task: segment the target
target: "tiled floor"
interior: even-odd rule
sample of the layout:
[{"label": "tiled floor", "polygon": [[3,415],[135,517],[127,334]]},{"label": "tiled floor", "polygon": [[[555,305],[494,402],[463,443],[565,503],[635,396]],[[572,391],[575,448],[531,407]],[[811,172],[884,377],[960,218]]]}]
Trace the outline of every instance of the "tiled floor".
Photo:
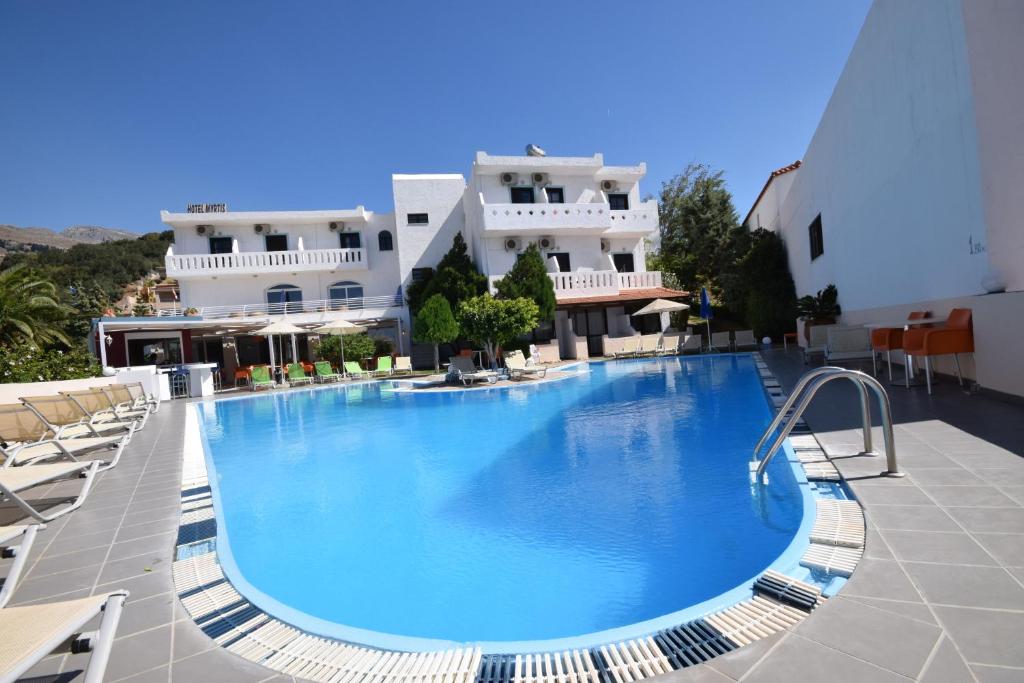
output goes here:
[{"label": "tiled floor", "polygon": [[[1024,649],[1017,644],[1024,629],[1024,458],[1024,408],[981,395],[967,396],[953,383],[943,382],[930,399],[922,389],[892,388],[899,460],[909,476],[900,480],[878,478],[883,459],[858,456],[857,405],[848,386],[829,385],[807,415],[809,422],[866,507],[869,526],[866,555],[846,588],[793,631],[759,642],[704,665],[664,676],[680,681],[781,681],[786,680],[879,681],[917,679],[927,681],[1024,681]],[[133,440],[118,467],[104,474],[84,507],[40,533],[25,576],[11,604],[46,602],[124,588],[130,591],[106,678],[111,681],[258,681],[275,678],[275,673],[219,649],[187,618],[172,590],[170,571],[179,508],[183,402],[168,403]],[[46,660],[31,672],[45,680],[75,680],[83,659],[60,655]],[[763,354],[785,387],[791,386],[805,369],[796,355],[780,352]],[[56,500],[79,485],[73,481],[39,495]],[[0,522],[9,521],[10,510],[0,510]]]}]

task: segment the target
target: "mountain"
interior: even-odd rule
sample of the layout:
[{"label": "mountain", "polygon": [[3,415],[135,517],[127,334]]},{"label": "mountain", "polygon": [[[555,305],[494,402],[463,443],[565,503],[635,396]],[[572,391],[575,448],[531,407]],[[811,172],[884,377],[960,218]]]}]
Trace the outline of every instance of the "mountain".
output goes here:
[{"label": "mountain", "polygon": [[77,244],[95,244],[126,239],[137,239],[140,234],[127,231],[96,226],[71,226],[60,232],[38,227],[19,227],[0,223],[0,257],[7,252],[21,252],[44,251],[50,249],[66,249]]}]

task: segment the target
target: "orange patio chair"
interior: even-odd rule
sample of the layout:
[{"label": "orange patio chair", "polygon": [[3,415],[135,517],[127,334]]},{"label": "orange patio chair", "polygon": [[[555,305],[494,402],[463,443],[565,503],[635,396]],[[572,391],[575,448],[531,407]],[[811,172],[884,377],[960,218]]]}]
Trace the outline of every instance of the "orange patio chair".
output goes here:
[{"label": "orange patio chair", "polygon": [[911,329],[905,332],[903,340],[904,351],[907,356],[908,369],[913,370],[913,358],[924,357],[925,363],[927,390],[931,395],[930,360],[931,356],[953,355],[958,379],[962,387],[963,382],[958,353],[972,353],[974,349],[971,309],[955,308],[950,313],[944,326],[937,328],[925,328]]},{"label": "orange patio chair", "polygon": [[[892,328],[878,328],[872,331],[871,336],[873,374],[877,376],[877,353],[885,352],[888,366],[888,380],[892,382],[892,374],[891,351],[902,350],[903,346],[904,328],[890,327]],[[930,311],[914,311],[909,314],[908,319],[913,320],[923,319],[929,317]]]}]

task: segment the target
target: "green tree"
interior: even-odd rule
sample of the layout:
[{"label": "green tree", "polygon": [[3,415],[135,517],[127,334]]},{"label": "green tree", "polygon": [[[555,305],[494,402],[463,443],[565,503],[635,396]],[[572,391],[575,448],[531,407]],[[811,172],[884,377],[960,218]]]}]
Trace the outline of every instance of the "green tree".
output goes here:
[{"label": "green tree", "polygon": [[468,338],[482,345],[493,365],[497,362],[495,347],[508,343],[532,330],[537,326],[539,311],[536,303],[529,298],[503,299],[495,299],[487,293],[462,302],[459,307],[458,314],[463,333]]},{"label": "green tree", "polygon": [[439,344],[450,343],[458,337],[460,329],[446,298],[440,294],[435,294],[426,301],[415,316],[413,328],[413,338],[416,342],[433,344],[434,354],[434,371],[439,372],[439,355],[438,348]]},{"label": "green tree", "polygon": [[44,345],[56,342],[71,345],[62,327],[72,310],[58,300],[57,288],[53,283],[32,273],[22,263],[0,271],[0,345],[12,346],[16,344],[29,343]]},{"label": "green tree", "polygon": [[149,303],[142,301],[138,301],[133,305],[132,312],[132,316],[139,317],[151,316],[153,313],[153,308]]},{"label": "green tree", "polygon": [[365,333],[345,335],[343,343],[340,335],[330,335],[321,337],[318,352],[321,358],[326,358],[341,367],[344,361],[357,361],[372,356],[375,351],[375,340]]},{"label": "green tree", "polygon": [[660,270],[674,274],[684,288],[692,292],[698,291],[701,286],[707,286],[717,297],[721,292],[721,276],[735,260],[736,242],[742,238],[743,233],[722,173],[702,164],[689,164],[681,174],[663,184],[659,199],[660,225],[660,247],[654,259]]},{"label": "green tree", "polygon": [[439,263],[431,276],[410,285],[406,292],[407,302],[413,314],[417,313],[425,302],[435,294],[440,294],[446,298],[452,310],[457,310],[460,302],[486,292],[487,288],[487,278],[478,271],[468,252],[467,245],[460,231],[455,235],[452,246]]},{"label": "green tree", "polygon": [[500,280],[496,283],[497,297],[504,299],[527,298],[533,300],[538,306],[538,318],[540,322],[554,320],[556,304],[556,298],[553,283],[547,272],[544,261],[536,244],[531,242],[526,250],[519,255],[512,269]]},{"label": "green tree", "polygon": [[767,335],[779,340],[784,332],[793,331],[797,312],[795,288],[788,266],[788,257],[784,242],[776,233],[763,229],[750,232],[745,241],[746,250],[736,261],[725,282],[728,304],[731,308],[742,315],[758,337]]},{"label": "green tree", "polygon": [[101,367],[83,345],[64,350],[55,348],[41,349],[33,344],[20,344],[15,346],[0,345],[0,383],[14,383],[62,380],[101,376]]}]

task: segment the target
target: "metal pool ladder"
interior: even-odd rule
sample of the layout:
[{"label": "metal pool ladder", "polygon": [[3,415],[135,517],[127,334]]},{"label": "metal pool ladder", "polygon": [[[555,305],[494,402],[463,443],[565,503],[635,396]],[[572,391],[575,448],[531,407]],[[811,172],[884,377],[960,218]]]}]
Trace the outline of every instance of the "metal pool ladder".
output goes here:
[{"label": "metal pool ladder", "polygon": [[[898,468],[894,442],[890,401],[885,389],[874,377],[862,372],[834,366],[825,366],[805,373],[755,447],[752,460],[757,463],[756,476],[760,482],[766,468],[821,387],[836,379],[848,379],[857,387],[861,400],[862,426],[865,455],[880,455],[873,450],[869,388],[873,391],[878,401],[882,419],[882,430],[884,439],[887,470],[883,472],[882,476],[899,477],[905,476]],[[774,431],[781,427],[780,432],[764,457],[758,462],[758,455]]]}]

